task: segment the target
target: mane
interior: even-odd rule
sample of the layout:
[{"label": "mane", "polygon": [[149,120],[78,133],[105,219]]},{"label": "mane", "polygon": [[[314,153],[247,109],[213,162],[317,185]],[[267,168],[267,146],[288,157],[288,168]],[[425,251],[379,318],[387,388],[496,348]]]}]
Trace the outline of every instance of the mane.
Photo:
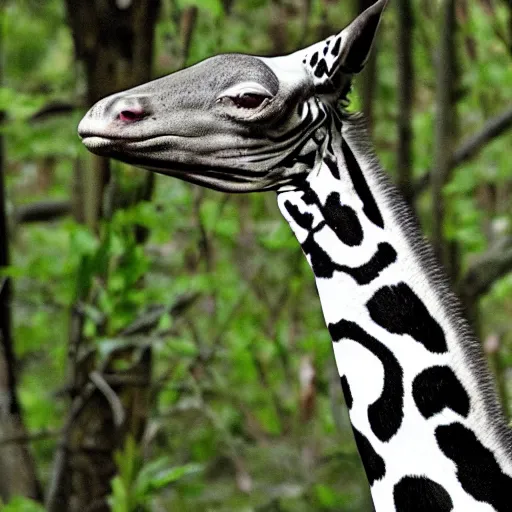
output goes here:
[{"label": "mane", "polygon": [[416,214],[406,202],[397,188],[383,169],[374,151],[363,114],[351,114],[341,109],[339,115],[343,125],[342,134],[350,143],[357,153],[365,155],[365,163],[370,173],[377,183],[379,188],[383,192],[385,205],[396,223],[402,231],[414,252],[431,288],[447,314],[448,322],[460,339],[465,362],[480,388],[486,412],[498,441],[508,457],[512,459],[512,430],[508,425],[502,408],[498,400],[495,384],[485,360],[481,344],[470,325],[462,303],[449,284],[449,278],[434,252],[433,248],[423,234]]}]

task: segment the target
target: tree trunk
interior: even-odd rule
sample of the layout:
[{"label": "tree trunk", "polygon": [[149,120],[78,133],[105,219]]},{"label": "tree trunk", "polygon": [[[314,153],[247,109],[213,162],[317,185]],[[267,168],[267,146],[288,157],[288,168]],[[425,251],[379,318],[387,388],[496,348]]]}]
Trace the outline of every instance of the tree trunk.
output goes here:
[{"label": "tree trunk", "polygon": [[[137,361],[137,348],[127,346],[111,353],[106,363],[98,364],[96,349],[83,344],[83,314],[80,300],[89,298],[80,297],[71,309],[69,335],[68,368],[71,405],[55,457],[52,475],[46,501],[48,511],[93,512],[108,512],[107,498],[110,493],[110,482],[116,471],[113,455],[116,450],[122,447],[128,433],[140,442],[149,410],[149,393],[151,370],[151,350],[146,348]],[[153,57],[154,36],[160,0],[66,0],[69,21],[73,34],[76,56],[84,65],[87,84],[87,102],[89,106],[103,97],[150,80]],[[110,175],[109,160],[92,156],[90,165],[85,170],[85,179],[76,180],[73,196],[74,218],[83,219],[91,229],[97,230],[98,222],[108,209],[109,218],[113,208],[112,200],[106,205],[105,194]],[[149,172],[139,197],[149,201],[155,177]],[[127,371],[117,369],[126,367],[127,362],[133,363]],[[142,240],[145,236],[142,231],[136,235]],[[80,161],[75,172],[80,175]]]},{"label": "tree trunk", "polygon": [[413,46],[414,15],[410,0],[396,0],[398,19],[398,46],[397,50],[398,60],[398,133],[397,166],[398,185],[408,204],[413,206],[412,173],[412,115],[414,91]]},{"label": "tree trunk", "polygon": [[440,7],[441,25],[441,31],[437,65],[437,91],[434,160],[434,167],[431,178],[432,190],[433,225],[432,240],[438,258],[446,265],[449,272],[448,266],[450,259],[444,235],[445,205],[443,194],[443,188],[449,176],[452,165],[455,136],[455,119],[454,92],[457,75],[456,70],[456,62],[455,39],[456,31],[455,0],[444,0]]},{"label": "tree trunk", "polygon": [[[10,278],[2,276],[0,272],[0,440],[15,437],[26,437],[26,430],[23,422],[17,394],[16,364],[13,343],[10,305],[12,297],[12,287]],[[42,500],[42,491],[36,475],[35,462],[26,445],[19,443],[10,443],[6,445],[0,445],[0,496],[5,502],[15,495],[21,495],[38,500]],[[4,137],[0,132],[0,271],[5,268],[9,266],[8,234],[6,210]],[[0,86],[3,80],[3,57],[2,34],[0,34]],[[5,113],[0,111],[0,125],[2,125],[5,117]]]},{"label": "tree trunk", "polygon": [[[362,110],[366,120],[367,128],[370,134],[373,132],[373,106],[377,81],[377,60],[378,44],[374,44],[370,57],[362,73],[355,79],[360,91],[362,100]],[[375,0],[356,0],[356,14],[360,14],[375,3]]]},{"label": "tree trunk", "polygon": [[[114,453],[123,447],[126,436],[131,435],[137,442],[142,439],[149,413],[151,381],[151,349],[127,345],[112,352],[99,370],[94,371],[96,352],[91,352],[82,359],[77,370],[77,378],[82,384],[80,392],[73,400],[61,440],[58,446],[46,504],[48,512],[110,512],[107,499],[111,492],[110,483],[117,470],[114,460]],[[122,370],[118,369],[120,363],[129,364],[128,368]]]},{"label": "tree trunk", "polygon": [[[87,88],[86,99],[88,107],[102,98],[115,92],[130,88],[150,80],[153,58],[154,33],[161,0],[124,0],[123,2],[114,0],[66,0],[68,20],[72,31],[76,57],[84,65]],[[86,178],[84,182],[85,210],[84,214],[87,225],[95,230],[102,215],[102,206],[105,189],[110,177],[110,168],[108,160],[98,157],[92,157],[92,163],[86,170]]]}]

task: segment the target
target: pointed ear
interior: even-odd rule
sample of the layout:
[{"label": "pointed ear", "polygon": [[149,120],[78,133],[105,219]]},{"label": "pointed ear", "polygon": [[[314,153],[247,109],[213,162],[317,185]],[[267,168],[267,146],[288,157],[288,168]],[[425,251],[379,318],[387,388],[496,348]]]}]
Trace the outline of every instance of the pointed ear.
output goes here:
[{"label": "pointed ear", "polygon": [[357,73],[361,71],[368,61],[373,44],[381,18],[383,12],[389,0],[379,0],[361,14],[347,27],[337,36],[341,38],[341,48],[339,65],[343,67],[347,72],[353,73]]},{"label": "pointed ear", "polygon": [[299,52],[303,58],[302,63],[312,71],[315,88],[319,94],[340,94],[349,81],[352,75],[360,72],[368,61],[370,53],[383,12],[389,0],[378,0],[369,8],[361,14],[348,26],[338,34]]}]

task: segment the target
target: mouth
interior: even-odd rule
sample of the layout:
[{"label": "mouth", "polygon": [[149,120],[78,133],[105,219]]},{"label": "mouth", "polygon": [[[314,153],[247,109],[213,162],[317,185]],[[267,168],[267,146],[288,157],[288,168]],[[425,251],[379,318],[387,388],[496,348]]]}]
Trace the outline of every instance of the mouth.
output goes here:
[{"label": "mouth", "polygon": [[132,138],[110,137],[91,135],[82,136],[82,142],[89,151],[96,152],[116,150],[127,151],[139,151],[143,150],[147,153],[167,147],[168,148],[173,138],[169,136],[158,136],[146,138]]},{"label": "mouth", "polygon": [[82,143],[90,150],[100,149],[102,148],[111,147],[117,140],[109,138],[97,136],[83,136],[82,139]]}]

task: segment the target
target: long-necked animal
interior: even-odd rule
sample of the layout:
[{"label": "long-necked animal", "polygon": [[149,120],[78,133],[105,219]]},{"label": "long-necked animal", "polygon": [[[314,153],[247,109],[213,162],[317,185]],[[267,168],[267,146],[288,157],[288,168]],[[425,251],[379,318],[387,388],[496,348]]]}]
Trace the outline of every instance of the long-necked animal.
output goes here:
[{"label": "long-necked animal", "polygon": [[404,202],[381,169],[369,143],[361,117],[347,115],[339,105],[349,91],[351,80],[365,65],[387,0],[379,0],[339,34],[291,55],[269,58],[235,54],[217,56],[171,75],[103,99],[91,108],[79,125],[79,134],[90,151],[224,192],[277,191],[279,207],[292,228],[314,272],[326,322],[333,341],[335,357],[356,440],[377,512],[483,512],[512,510],[512,499],[506,497],[512,487],[512,438],[496,398],[493,383],[477,342],[443,273]]}]

